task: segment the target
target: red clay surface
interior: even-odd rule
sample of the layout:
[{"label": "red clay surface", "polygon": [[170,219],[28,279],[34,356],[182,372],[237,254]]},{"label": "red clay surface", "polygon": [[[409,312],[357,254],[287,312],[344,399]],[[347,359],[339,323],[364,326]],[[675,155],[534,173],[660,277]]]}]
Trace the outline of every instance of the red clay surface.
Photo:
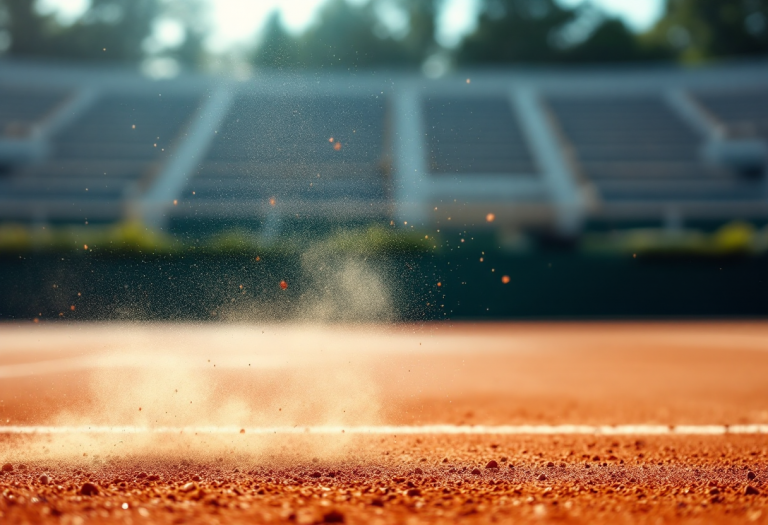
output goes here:
[{"label": "red clay surface", "polygon": [[[315,425],[532,424],[603,424],[724,425],[768,424],[768,325],[754,323],[525,324],[347,328],[149,325],[0,326],[0,416],[5,425],[128,425],[147,427],[234,426],[238,428]],[[0,438],[0,463],[11,465],[0,476],[0,521],[69,523],[100,522],[344,522],[348,523],[557,522],[590,523],[617,522],[768,523],[768,435],[683,436],[481,435],[262,436],[236,432],[217,436],[186,434],[177,435],[5,435]]]}]

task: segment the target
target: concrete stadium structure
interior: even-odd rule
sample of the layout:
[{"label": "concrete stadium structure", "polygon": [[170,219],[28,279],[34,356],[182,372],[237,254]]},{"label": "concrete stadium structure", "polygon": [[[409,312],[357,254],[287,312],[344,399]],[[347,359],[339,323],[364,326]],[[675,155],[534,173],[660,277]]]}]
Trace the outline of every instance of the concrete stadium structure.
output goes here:
[{"label": "concrete stadium structure", "polygon": [[[213,227],[241,221],[274,236],[288,220],[334,223],[384,221],[418,227],[484,227],[539,230],[569,236],[599,225],[719,223],[739,219],[763,222],[768,218],[768,63],[749,62],[690,69],[667,67],[472,71],[436,79],[398,72],[320,73],[258,72],[247,81],[188,75],[169,80],[152,80],[122,69],[93,69],[8,61],[0,63],[0,221],[65,223],[108,222],[137,219],[158,227]],[[497,217],[491,225],[485,218],[489,212]]]}]

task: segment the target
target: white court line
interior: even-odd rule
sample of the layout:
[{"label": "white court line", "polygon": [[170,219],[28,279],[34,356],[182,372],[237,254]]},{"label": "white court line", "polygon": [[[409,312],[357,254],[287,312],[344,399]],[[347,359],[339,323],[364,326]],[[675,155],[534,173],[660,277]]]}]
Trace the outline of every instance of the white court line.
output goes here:
[{"label": "white court line", "polygon": [[[752,425],[683,425],[677,426],[655,425],[625,425],[609,426],[579,425],[500,425],[496,426],[480,425],[368,426],[325,426],[267,427],[245,428],[245,434],[256,435],[290,434],[299,435],[330,435],[345,434],[368,435],[627,435],[687,435],[768,434],[768,424],[754,424]],[[239,434],[242,428],[230,426],[166,427],[114,426],[0,426],[0,435],[17,434],[21,435],[94,434]]]}]

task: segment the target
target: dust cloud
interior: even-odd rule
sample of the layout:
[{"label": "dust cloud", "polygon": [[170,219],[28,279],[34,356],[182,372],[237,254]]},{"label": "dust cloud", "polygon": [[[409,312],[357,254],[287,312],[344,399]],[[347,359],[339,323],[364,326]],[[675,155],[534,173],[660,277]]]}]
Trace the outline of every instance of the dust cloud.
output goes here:
[{"label": "dust cloud", "polygon": [[[344,343],[344,327],[395,320],[388,282],[365,258],[341,258],[315,248],[302,255],[303,287],[298,304],[286,309],[279,290],[273,300],[222,310],[219,324],[200,330],[192,324],[136,324],[141,330],[122,329],[124,337],[109,337],[110,347],[82,356],[69,365],[84,384],[80,395],[51,419],[49,425],[69,431],[59,434],[29,435],[21,460],[33,462],[38,460],[103,461],[135,456],[197,461],[228,457],[309,459],[318,457],[327,459],[346,454],[351,438],[342,431],[345,426],[376,425],[381,422],[381,397],[372,376],[371,362],[360,348],[360,359],[350,358],[350,349]],[[339,434],[303,440],[300,431],[288,437],[249,430],[270,428],[299,429],[312,426],[339,427]],[[338,344],[315,336],[321,324],[340,321]]]},{"label": "dust cloud", "polygon": [[303,252],[300,257],[300,271],[297,281],[289,281],[282,290],[274,285],[272,293],[263,293],[249,300],[240,300],[235,304],[224,303],[218,309],[218,314],[224,322],[273,322],[278,321],[302,324],[311,323],[392,323],[399,319],[398,310],[392,296],[397,293],[396,278],[387,269],[362,255],[335,255],[333,248],[323,243],[317,243]]},{"label": "dust cloud", "polygon": [[[313,457],[330,458],[344,454],[349,440],[343,431],[344,426],[375,425],[380,422],[380,396],[364,359],[354,364],[330,347],[312,348],[314,333],[311,327],[279,326],[263,331],[241,327],[234,338],[222,327],[214,334],[202,335],[195,330],[186,336],[174,334],[175,328],[158,326],[135,337],[127,334],[121,348],[108,351],[105,355],[86,357],[90,371],[86,373],[84,394],[54,416],[46,425],[62,429],[62,434],[31,435],[21,458],[17,447],[13,455],[24,461],[137,456],[202,461],[233,454],[253,459],[279,456],[305,460]],[[339,427],[339,435],[301,440],[301,429],[312,426]],[[270,347],[270,333],[290,328],[294,335],[285,347]],[[270,436],[266,429],[296,430],[296,435],[287,438],[294,443],[287,451],[285,435]],[[162,343],[174,336],[183,340],[167,346]],[[226,349],[206,343],[226,344]]]}]

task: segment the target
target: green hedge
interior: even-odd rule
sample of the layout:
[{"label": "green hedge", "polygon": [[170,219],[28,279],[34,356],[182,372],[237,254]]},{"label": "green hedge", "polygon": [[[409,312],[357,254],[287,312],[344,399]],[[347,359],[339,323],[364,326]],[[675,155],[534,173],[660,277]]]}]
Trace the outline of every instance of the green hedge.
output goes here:
[{"label": "green hedge", "polygon": [[440,244],[418,233],[380,226],[352,229],[341,229],[330,232],[324,236],[292,234],[282,235],[273,241],[265,240],[256,232],[245,229],[232,229],[205,236],[177,235],[149,228],[138,222],[109,225],[71,226],[34,226],[14,224],[0,224],[0,253],[19,254],[34,252],[53,253],[82,252],[110,255],[171,255],[188,253],[257,255],[270,253],[297,254],[312,248],[326,249],[338,253],[366,255],[425,252],[434,250]]}]

